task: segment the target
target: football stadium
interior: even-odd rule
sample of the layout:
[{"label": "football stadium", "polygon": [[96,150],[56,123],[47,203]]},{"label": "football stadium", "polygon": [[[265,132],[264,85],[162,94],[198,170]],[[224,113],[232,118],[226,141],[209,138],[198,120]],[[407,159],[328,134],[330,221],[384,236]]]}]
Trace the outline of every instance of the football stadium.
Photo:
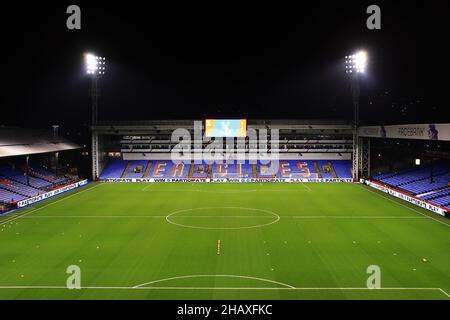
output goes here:
[{"label": "football stadium", "polygon": [[[82,76],[38,94],[30,88],[27,103],[42,110],[31,115],[24,106],[23,117],[12,108],[5,112],[0,131],[0,300],[450,300],[450,119],[436,100],[427,100],[409,92],[428,92],[408,83],[409,74],[402,74],[402,90],[393,85],[389,90],[375,83],[383,78],[373,70],[375,63],[384,77],[396,71],[380,64],[380,52],[350,42],[325,57],[334,61],[338,81],[326,88],[319,82],[320,92],[305,85],[294,90],[309,90],[306,96],[282,92],[256,99],[255,87],[262,96],[266,84],[284,86],[286,82],[271,79],[277,71],[264,67],[269,79],[237,73],[248,81],[227,85],[230,78],[198,80],[213,69],[219,73],[229,68],[241,68],[245,63],[236,60],[220,66],[209,60],[169,60],[178,66],[194,65],[180,71],[162,71],[150,61],[147,67],[133,65],[133,59],[107,45],[108,35],[102,43],[75,54]],[[65,48],[60,48],[52,74],[60,84],[68,73],[60,68]],[[237,108],[220,103],[204,112],[194,105],[237,98]],[[170,78],[174,87],[186,85],[188,96],[153,83]],[[151,79],[146,91],[139,91],[150,69],[171,76]],[[294,111],[281,108],[284,93],[301,106]],[[262,103],[250,108],[252,99],[272,100],[269,113]],[[159,96],[160,106],[145,107],[149,95]],[[312,60],[307,70],[324,69]],[[28,84],[42,90],[44,85],[29,79]],[[84,33],[66,41],[81,43]],[[21,86],[14,83],[10,101]],[[316,80],[302,75],[312,87]],[[369,45],[384,37],[376,36]],[[416,63],[413,57],[403,63]],[[268,54],[283,59],[268,49]]]},{"label": "football stadium", "polygon": [[[450,283],[448,276],[449,250],[450,162],[429,159],[417,166],[412,158],[408,168],[380,173],[362,170],[369,167],[371,136],[382,133],[381,127],[360,127],[358,136],[359,142],[354,146],[351,125],[343,123],[321,123],[294,121],[249,121],[246,132],[278,128],[279,139],[269,143],[278,145],[279,161],[248,160],[240,161],[234,158],[256,152],[251,142],[242,137],[242,149],[216,149],[215,158],[196,161],[209,146],[200,141],[199,149],[191,149],[192,160],[181,162],[171,160],[177,144],[172,143],[171,132],[182,127],[187,133],[203,127],[202,121],[153,121],[146,124],[112,125],[96,125],[93,129],[93,172],[93,180],[79,180],[67,173],[56,173],[55,155],[77,146],[50,135],[48,145],[62,147],[59,152],[44,150],[49,166],[33,160],[41,157],[30,154],[36,148],[47,148],[45,140],[33,141],[31,137],[25,154],[6,157],[1,169],[0,193],[5,207],[13,210],[1,218],[2,267],[0,293],[3,299],[61,298],[66,299],[400,299],[449,299]],[[385,127],[387,139],[402,140],[394,135],[399,132],[417,132],[418,151],[421,139],[428,139],[429,125]],[[66,284],[70,265],[81,269],[81,289],[68,291]],[[373,268],[381,269],[381,283],[375,288],[367,285]],[[0,149],[6,153],[21,151],[20,141],[10,141]],[[357,148],[358,172],[352,170],[353,146]],[[450,124],[434,126],[444,135]],[[361,175],[360,180],[355,180],[353,174]]]}]

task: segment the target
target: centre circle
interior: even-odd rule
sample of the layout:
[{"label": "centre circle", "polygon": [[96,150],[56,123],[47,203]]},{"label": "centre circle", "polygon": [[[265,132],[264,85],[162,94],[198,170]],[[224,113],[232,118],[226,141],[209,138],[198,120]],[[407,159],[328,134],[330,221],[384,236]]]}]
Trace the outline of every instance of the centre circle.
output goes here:
[{"label": "centre circle", "polygon": [[279,215],[271,211],[263,209],[239,207],[201,207],[199,208],[195,208],[179,210],[173,212],[166,216],[166,221],[171,224],[181,227],[197,229],[214,230],[225,230],[248,229],[268,226],[278,222],[281,219]]}]

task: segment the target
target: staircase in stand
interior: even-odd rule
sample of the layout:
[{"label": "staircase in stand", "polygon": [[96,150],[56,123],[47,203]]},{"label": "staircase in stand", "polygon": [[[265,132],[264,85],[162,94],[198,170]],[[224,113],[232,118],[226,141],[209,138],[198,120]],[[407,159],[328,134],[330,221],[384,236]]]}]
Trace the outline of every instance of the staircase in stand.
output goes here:
[{"label": "staircase in stand", "polygon": [[332,165],[331,161],[328,161],[328,164],[330,168],[333,178],[338,178],[338,177],[333,165]]},{"label": "staircase in stand", "polygon": [[125,178],[127,173],[128,173],[129,169],[131,165],[131,162],[129,161],[126,166],[126,167],[123,172],[121,176],[121,178]]},{"label": "staircase in stand", "polygon": [[212,172],[213,166],[211,163],[208,167],[208,173],[207,177],[210,178],[214,177],[213,176]]},{"label": "staircase in stand", "polygon": [[322,178],[322,174],[320,169],[316,161],[313,161],[313,165],[316,172],[317,172],[317,176],[318,178]]},{"label": "staircase in stand", "polygon": [[150,170],[152,166],[152,162],[150,161],[148,161],[146,168],[143,175],[143,178],[147,178]]},{"label": "staircase in stand", "polygon": [[252,176],[253,178],[257,178],[257,168],[256,164],[252,164]]},{"label": "staircase in stand", "polygon": [[188,178],[192,178],[193,177],[193,173],[195,168],[195,165],[193,161],[192,161],[190,165],[189,171],[188,174]]}]

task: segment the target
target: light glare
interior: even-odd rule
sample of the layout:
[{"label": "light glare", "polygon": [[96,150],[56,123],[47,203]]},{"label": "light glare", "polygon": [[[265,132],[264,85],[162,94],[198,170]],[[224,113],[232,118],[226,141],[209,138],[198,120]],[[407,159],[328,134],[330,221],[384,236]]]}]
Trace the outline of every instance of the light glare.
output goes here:
[{"label": "light glare", "polygon": [[90,53],[86,53],[88,54],[85,54],[85,58],[86,70],[87,74],[98,75],[103,75],[105,71],[101,72],[99,71],[101,70],[105,70],[105,57],[96,56],[96,55]]},{"label": "light glare", "polygon": [[[346,65],[346,69],[354,69],[356,73],[364,73],[367,66],[368,57],[366,51],[360,51],[350,56],[346,56],[346,62],[345,60]],[[352,70],[350,70],[350,73],[352,73]]]}]

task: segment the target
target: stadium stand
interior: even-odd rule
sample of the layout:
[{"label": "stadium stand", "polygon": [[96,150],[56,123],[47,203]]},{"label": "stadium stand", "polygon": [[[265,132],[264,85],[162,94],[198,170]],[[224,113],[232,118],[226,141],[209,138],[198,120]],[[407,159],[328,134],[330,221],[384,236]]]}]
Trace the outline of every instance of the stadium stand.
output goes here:
[{"label": "stadium stand", "polygon": [[[279,168],[276,170],[274,162],[268,163],[258,163],[254,165],[248,162],[215,163],[211,165],[205,162],[193,164],[175,164],[170,160],[142,161],[130,161],[115,159],[109,160],[100,176],[100,179],[117,178],[204,178],[210,177],[215,178],[315,178],[320,174],[325,178],[351,178],[351,161],[346,160],[326,161],[321,160],[317,161],[310,160],[306,161],[290,160],[285,160],[278,163]],[[146,175],[145,168],[151,168]],[[319,172],[317,171],[316,167],[320,167]]]},{"label": "stadium stand", "polygon": [[189,165],[182,164],[175,164],[169,160],[162,160],[153,162],[152,169],[149,173],[149,176],[156,178],[186,178],[188,174],[189,169]]},{"label": "stadium stand", "polygon": [[45,193],[63,185],[70,183],[79,179],[77,170],[69,166],[70,159],[65,163],[64,167],[60,167],[59,171],[64,172],[65,176],[59,176],[41,164],[48,163],[53,167],[58,166],[57,153],[73,150],[80,149],[81,147],[59,136],[57,128],[53,127],[53,130],[43,129],[29,129],[0,126],[0,213],[7,212],[17,207],[17,202]]},{"label": "stadium stand", "polygon": [[450,174],[446,174],[433,177],[433,181],[431,182],[429,177],[419,180],[406,184],[401,185],[401,189],[409,192],[414,195],[417,195],[430,192],[431,191],[439,190],[447,187],[450,180]]},{"label": "stadium stand", "polygon": [[20,171],[13,169],[9,167],[1,167],[0,170],[0,175],[14,181],[20,182],[21,183],[27,185],[29,182],[29,186],[39,189],[40,188],[44,188],[52,185],[52,183],[42,179],[31,176],[28,177],[28,183],[27,182],[27,177],[24,171]]},{"label": "stadium stand", "polygon": [[208,177],[209,165],[206,163],[204,162],[200,164],[192,164],[189,166],[193,169],[191,170],[190,168],[190,176],[187,177],[192,178],[206,178]]},{"label": "stadium stand", "polygon": [[342,178],[350,178],[352,177],[351,168],[352,170],[352,165],[351,161],[343,160],[333,160],[332,163],[333,167],[336,172],[337,177]]},{"label": "stadium stand", "polygon": [[241,162],[233,162],[231,163],[218,163],[213,165],[213,170],[212,172],[213,178],[252,178],[252,167],[249,163]]},{"label": "stadium stand", "polygon": [[393,187],[424,200],[450,209],[450,190],[449,186],[450,178],[450,163],[442,161],[417,168],[409,169],[397,172],[380,174],[371,178],[374,180]]},{"label": "stadium stand", "polygon": [[[315,169],[313,161],[301,161],[290,160],[286,161],[280,161],[280,169],[278,170],[277,177],[282,178],[305,178],[314,177],[319,173]],[[259,173],[261,177],[264,173],[260,171]]]},{"label": "stadium stand", "polygon": [[19,166],[12,167],[5,165],[0,167],[0,202],[11,204],[46,192],[62,184],[71,182],[70,179],[63,177],[58,177],[51,172],[38,166],[32,168],[30,167],[29,175],[27,176],[25,168],[21,168],[22,170],[17,169]]},{"label": "stadium stand", "polygon": [[[419,168],[406,170],[390,175],[384,176],[382,175],[374,176],[373,179],[392,186],[397,187],[425,179],[430,176],[430,166],[424,166]],[[450,167],[448,163],[441,162],[434,165],[433,170],[433,175],[440,175],[450,171]]]},{"label": "stadium stand", "polygon": [[105,168],[102,173],[101,178],[120,178],[126,168],[127,164],[127,162],[119,159],[113,159],[109,160]]},{"label": "stadium stand", "polygon": [[27,197],[14,192],[8,190],[3,188],[3,181],[0,181],[0,202],[11,203],[13,203],[26,199]]},{"label": "stadium stand", "polygon": [[331,169],[331,167],[328,161],[322,160],[318,160],[317,162],[318,170],[316,169],[317,172],[320,172],[321,177],[324,178],[335,178],[337,177],[333,176],[333,172]]},{"label": "stadium stand", "polygon": [[70,182],[70,179],[69,179],[65,177],[58,177],[52,172],[47,169],[42,167],[37,164],[33,164],[30,168],[30,175],[45,181],[50,185],[57,185],[64,184]]},{"label": "stadium stand", "polygon": [[124,175],[124,177],[129,178],[143,178],[144,172],[147,165],[148,161],[144,161],[136,160],[134,161],[130,161],[127,165],[127,170]]},{"label": "stadium stand", "polygon": [[428,193],[421,197],[423,199],[429,201],[427,200],[432,200],[438,198],[443,197],[447,195],[450,195],[450,189],[445,189],[445,190],[434,192],[432,192]]}]

